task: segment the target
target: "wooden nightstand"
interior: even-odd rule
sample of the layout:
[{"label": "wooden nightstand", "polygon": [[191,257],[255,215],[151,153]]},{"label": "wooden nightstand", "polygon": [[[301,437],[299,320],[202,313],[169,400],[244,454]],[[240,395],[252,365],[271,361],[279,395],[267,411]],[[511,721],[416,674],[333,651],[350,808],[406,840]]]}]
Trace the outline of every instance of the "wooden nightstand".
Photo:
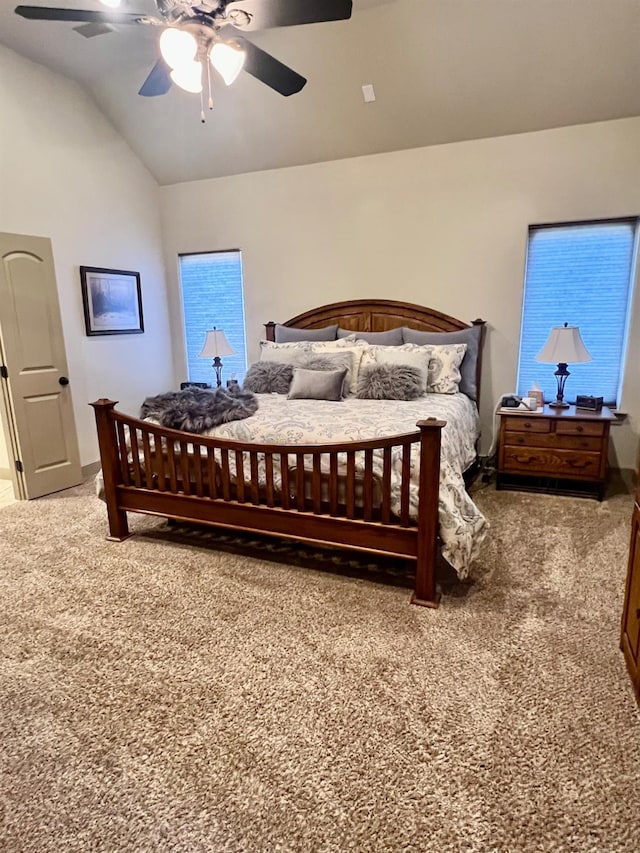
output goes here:
[{"label": "wooden nightstand", "polygon": [[597,496],[599,500],[603,500],[606,484],[608,446],[610,425],[616,416],[607,408],[594,412],[574,408],[558,409],[546,406],[537,412],[503,409],[499,411],[501,418],[496,488],[553,491],[569,494]]}]

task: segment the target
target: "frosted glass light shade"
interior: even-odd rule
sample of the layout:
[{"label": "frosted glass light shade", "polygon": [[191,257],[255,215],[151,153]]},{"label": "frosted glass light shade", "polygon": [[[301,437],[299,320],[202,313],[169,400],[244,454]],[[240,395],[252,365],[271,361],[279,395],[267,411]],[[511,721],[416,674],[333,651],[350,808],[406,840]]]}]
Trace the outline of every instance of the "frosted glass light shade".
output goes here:
[{"label": "frosted glass light shade", "polygon": [[245,51],[240,47],[221,42],[216,42],[213,47],[210,54],[210,61],[215,69],[222,77],[227,86],[233,83],[242,69],[245,61]]},{"label": "frosted glass light shade", "polygon": [[565,325],[552,327],[547,342],[535,359],[540,362],[560,364],[577,363],[591,361],[592,359],[584,344],[578,327]]},{"label": "frosted glass light shade", "polygon": [[100,0],[101,3],[106,6],[112,8],[116,8],[120,6],[121,4],[121,0]]},{"label": "frosted glass light shade", "polygon": [[189,32],[175,28],[169,27],[162,32],[159,42],[161,54],[169,66],[173,69],[181,68],[194,60],[196,55],[198,46],[196,40]]},{"label": "frosted glass light shade", "polygon": [[214,329],[207,331],[205,341],[198,357],[217,357],[236,354],[230,345],[223,330],[219,330],[214,327]]},{"label": "frosted glass light shade", "polygon": [[174,83],[186,91],[192,93],[200,93],[202,90],[202,66],[200,62],[191,61],[171,71],[170,76]]}]

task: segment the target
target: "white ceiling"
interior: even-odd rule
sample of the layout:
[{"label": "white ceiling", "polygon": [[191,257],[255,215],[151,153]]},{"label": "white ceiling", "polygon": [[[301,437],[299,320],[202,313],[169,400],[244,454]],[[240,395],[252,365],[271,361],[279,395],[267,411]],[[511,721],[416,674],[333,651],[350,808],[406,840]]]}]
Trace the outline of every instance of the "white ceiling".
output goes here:
[{"label": "white ceiling", "polygon": [[[199,97],[173,87],[165,97],[143,98],[136,94],[158,55],[156,27],[120,25],[115,32],[85,40],[73,30],[74,24],[23,20],[12,12],[19,0],[0,0],[0,41],[25,56],[75,80],[85,88],[161,184],[165,184],[436,144],[630,116],[640,114],[640,0],[355,0],[351,20],[253,32],[250,39],[309,79],[303,91],[286,99],[245,73],[230,87],[214,84],[215,108],[201,125]],[[31,0],[30,4],[105,10],[98,0]],[[154,14],[154,0],[128,0],[126,10]],[[375,86],[376,103],[364,104],[361,86],[370,83]]]}]

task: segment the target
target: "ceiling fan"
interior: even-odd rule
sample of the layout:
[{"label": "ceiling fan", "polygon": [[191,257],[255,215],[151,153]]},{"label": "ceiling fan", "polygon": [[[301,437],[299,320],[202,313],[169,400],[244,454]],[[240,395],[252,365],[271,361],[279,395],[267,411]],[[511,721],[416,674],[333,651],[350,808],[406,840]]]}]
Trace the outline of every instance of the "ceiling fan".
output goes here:
[{"label": "ceiling fan", "polygon": [[[162,28],[160,43],[161,58],[155,64],[139,91],[140,96],[152,97],[165,94],[174,83],[189,92],[202,93],[203,72],[206,68],[210,94],[210,66],[219,72],[228,86],[232,83],[242,69],[282,95],[289,96],[300,91],[306,83],[305,78],[243,37],[241,33],[263,29],[349,19],[352,11],[352,0],[202,0],[191,5],[187,0],[154,0],[159,17],[116,9],[122,0],[100,0],[110,11],[97,11],[31,6],[16,6],[15,13],[27,19],[108,25],[113,24],[153,25]],[[209,95],[209,107],[213,105]]]}]

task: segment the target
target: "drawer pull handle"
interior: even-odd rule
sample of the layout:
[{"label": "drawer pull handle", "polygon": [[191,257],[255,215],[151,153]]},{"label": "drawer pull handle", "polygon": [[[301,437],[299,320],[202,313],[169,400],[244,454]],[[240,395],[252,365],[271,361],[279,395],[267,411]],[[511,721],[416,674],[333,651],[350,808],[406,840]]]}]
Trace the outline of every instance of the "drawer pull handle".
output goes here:
[{"label": "drawer pull handle", "polygon": [[640,619],[640,609],[639,607],[636,611],[636,617],[639,621]]},{"label": "drawer pull handle", "polygon": [[579,424],[576,428],[576,431],[580,433],[584,431],[584,427],[580,425]]},{"label": "drawer pull handle", "polygon": [[568,460],[571,467],[578,468],[583,468],[588,467],[590,463],[587,461],[573,460]]},{"label": "drawer pull handle", "polygon": [[525,422],[524,425],[525,429],[530,429],[531,425],[529,422]]}]

